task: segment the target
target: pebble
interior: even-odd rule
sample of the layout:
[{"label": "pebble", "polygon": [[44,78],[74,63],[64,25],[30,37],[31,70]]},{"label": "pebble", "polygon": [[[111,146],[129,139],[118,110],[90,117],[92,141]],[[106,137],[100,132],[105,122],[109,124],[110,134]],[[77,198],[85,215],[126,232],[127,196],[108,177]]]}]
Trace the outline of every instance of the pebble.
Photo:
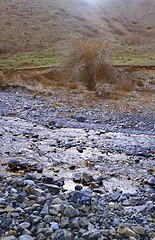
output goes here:
[{"label": "pebble", "polygon": [[75,175],[74,173],[73,180],[75,182],[79,182],[77,183],[81,182],[81,174],[77,173]]},{"label": "pebble", "polygon": [[81,115],[77,115],[76,117],[75,115],[75,119],[79,122],[85,122],[86,118],[85,117]]},{"label": "pebble", "polygon": [[93,180],[93,176],[90,174],[86,172],[85,172],[81,174],[83,175],[82,176],[81,179],[82,177],[82,182],[87,183],[91,182]]},{"label": "pebble", "polygon": [[19,160],[15,159],[9,159],[7,163],[10,168],[14,170],[16,170],[18,168],[19,164]]},{"label": "pebble", "polygon": [[148,184],[152,186],[155,186],[155,177],[151,177],[148,181]]},{"label": "pebble", "polygon": [[55,123],[55,127],[58,128],[62,128],[64,124],[62,121],[58,121]]},{"label": "pebble", "polygon": [[134,232],[140,235],[145,235],[145,231],[143,227],[139,225],[136,225],[131,228],[135,231]]},{"label": "pebble", "polygon": [[31,180],[24,180],[24,185],[33,186],[35,186],[35,182]]},{"label": "pebble", "polygon": [[52,184],[45,184],[45,188],[46,186],[52,194],[58,194],[60,191],[60,187],[56,185]]},{"label": "pebble", "polygon": [[28,235],[21,235],[19,238],[19,240],[34,240],[34,238],[32,236]]},{"label": "pebble", "polygon": [[78,216],[79,215],[79,211],[72,206],[70,205],[69,205],[65,207],[64,211],[64,215],[69,218],[73,218]]},{"label": "pebble", "polygon": [[103,180],[103,177],[101,176],[95,176],[97,177],[93,177],[93,179],[95,182],[96,183],[101,184]]},{"label": "pebble", "polygon": [[48,184],[52,184],[54,181],[54,177],[52,175],[48,175],[43,177],[43,181]]},{"label": "pebble", "polygon": [[19,223],[18,228],[23,230],[25,229],[28,229],[30,227],[30,223],[28,222],[24,222],[20,224]]},{"label": "pebble", "polygon": [[121,193],[120,192],[116,192],[112,194],[111,197],[113,201],[118,201],[119,197],[120,199]]}]

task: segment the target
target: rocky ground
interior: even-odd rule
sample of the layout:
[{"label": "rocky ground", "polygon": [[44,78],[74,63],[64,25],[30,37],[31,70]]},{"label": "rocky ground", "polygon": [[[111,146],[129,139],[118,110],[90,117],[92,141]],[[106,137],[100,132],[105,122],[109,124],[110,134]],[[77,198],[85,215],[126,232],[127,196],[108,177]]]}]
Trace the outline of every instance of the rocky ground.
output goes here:
[{"label": "rocky ground", "polygon": [[104,106],[90,108],[86,106],[77,108],[75,104],[69,105],[59,100],[55,94],[47,99],[40,95],[33,94],[19,88],[8,88],[0,91],[0,183],[0,239],[11,240],[42,240],[46,239],[61,240],[106,240],[110,239],[155,240],[155,225],[154,221],[155,215],[155,142],[155,117],[150,110],[133,113],[125,113],[110,111]]}]

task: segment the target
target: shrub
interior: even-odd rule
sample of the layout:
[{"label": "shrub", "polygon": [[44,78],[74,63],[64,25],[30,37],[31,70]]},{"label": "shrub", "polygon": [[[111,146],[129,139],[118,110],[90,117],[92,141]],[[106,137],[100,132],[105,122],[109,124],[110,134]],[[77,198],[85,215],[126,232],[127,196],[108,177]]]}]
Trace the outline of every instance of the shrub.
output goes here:
[{"label": "shrub", "polygon": [[69,57],[69,59],[66,65],[65,66],[66,72],[69,72],[69,75],[67,75],[69,81],[81,82],[85,85],[88,90],[93,91],[100,91],[104,85],[106,83],[110,84],[125,91],[130,91],[132,85],[130,81],[126,80],[126,76],[122,72],[121,74],[110,64],[109,57],[106,50],[107,48],[106,44],[97,42],[80,40],[77,44],[73,46],[73,51]]}]

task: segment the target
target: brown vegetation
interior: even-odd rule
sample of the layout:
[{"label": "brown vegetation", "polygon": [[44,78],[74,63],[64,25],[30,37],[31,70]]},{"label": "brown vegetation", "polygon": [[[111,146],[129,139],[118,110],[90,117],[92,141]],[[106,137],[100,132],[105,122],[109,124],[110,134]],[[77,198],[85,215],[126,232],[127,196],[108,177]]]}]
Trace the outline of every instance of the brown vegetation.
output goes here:
[{"label": "brown vegetation", "polygon": [[114,68],[110,62],[109,57],[106,50],[107,48],[106,44],[101,42],[96,42],[80,40],[73,48],[73,51],[69,57],[69,59],[65,67],[65,71],[64,75],[68,82],[72,82],[73,81],[77,83],[83,83],[86,88],[91,91],[95,91],[98,96],[106,98],[117,98],[118,95],[121,96],[121,92],[132,91],[133,89],[133,85],[128,75],[123,71],[120,72]]}]

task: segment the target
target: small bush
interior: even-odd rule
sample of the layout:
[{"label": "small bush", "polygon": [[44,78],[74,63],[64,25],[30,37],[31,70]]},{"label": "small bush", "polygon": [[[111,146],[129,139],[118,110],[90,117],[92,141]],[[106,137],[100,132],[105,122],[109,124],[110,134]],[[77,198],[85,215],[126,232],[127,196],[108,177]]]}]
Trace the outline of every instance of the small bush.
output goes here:
[{"label": "small bush", "polygon": [[69,75],[67,75],[69,81],[81,82],[85,85],[88,90],[93,91],[97,91],[101,92],[101,90],[104,84],[107,83],[125,91],[131,91],[132,88],[133,90],[132,83],[128,80],[126,80],[126,76],[122,73],[121,74],[110,64],[109,57],[106,51],[107,47],[105,43],[101,43],[90,41],[80,41],[73,47],[73,51],[69,57],[69,59],[66,65],[65,66],[66,72],[69,72]]}]

